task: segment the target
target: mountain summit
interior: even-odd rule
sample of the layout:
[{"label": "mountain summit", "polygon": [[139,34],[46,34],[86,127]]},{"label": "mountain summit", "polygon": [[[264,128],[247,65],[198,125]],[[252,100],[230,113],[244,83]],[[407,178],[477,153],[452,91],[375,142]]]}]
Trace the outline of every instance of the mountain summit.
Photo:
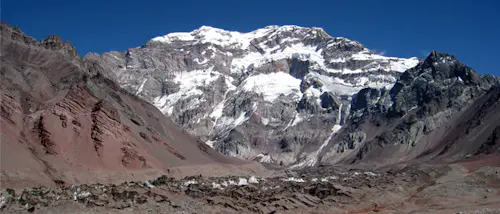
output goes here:
[{"label": "mountain summit", "polygon": [[[270,26],[247,33],[241,33],[204,26],[191,32],[170,34],[154,38],[141,47],[130,49],[124,52],[112,52],[86,57],[98,60],[111,69],[122,87],[150,102],[190,133],[199,137],[208,145],[225,154],[246,159],[254,159],[286,165],[305,166],[317,165],[331,148],[345,155],[332,155],[339,157],[325,162],[333,163],[347,161],[346,153],[353,152],[366,142],[380,134],[352,126],[363,115],[362,111],[375,112],[370,116],[379,118],[401,117],[409,110],[419,108],[424,101],[408,103],[408,99],[403,100],[397,97],[421,96],[417,88],[405,85],[411,83],[409,78],[422,73],[430,73],[425,80],[432,85],[445,81],[438,87],[440,91],[448,89],[452,77],[465,83],[464,89],[476,91],[477,96],[492,85],[470,89],[469,80],[480,84],[481,78],[474,71],[464,70],[454,57],[434,52],[423,62],[415,58],[401,58],[384,56],[371,51],[358,42],[340,37],[332,37],[320,28],[309,28],[294,26]],[[432,129],[426,128],[425,133],[430,133]],[[447,113],[449,109],[438,109]],[[425,93],[438,93],[436,90]]]}]

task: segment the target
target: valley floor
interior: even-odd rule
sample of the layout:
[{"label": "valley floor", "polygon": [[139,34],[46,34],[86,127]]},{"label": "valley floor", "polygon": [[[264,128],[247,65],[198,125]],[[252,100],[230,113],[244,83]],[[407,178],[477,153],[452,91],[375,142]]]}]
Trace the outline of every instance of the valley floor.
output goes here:
[{"label": "valley floor", "polygon": [[[117,184],[101,184],[61,185],[61,187],[48,187],[1,190],[0,203],[3,213],[147,213],[370,213],[374,212],[385,213],[500,213],[500,168],[497,158],[485,161],[471,161],[452,164],[411,166],[373,171],[335,167],[324,167],[296,170],[276,170],[272,173],[260,171],[260,175],[241,174],[237,175],[207,174],[183,177],[164,175],[153,180],[128,182]],[[195,174],[196,170],[183,169],[186,174]]]}]

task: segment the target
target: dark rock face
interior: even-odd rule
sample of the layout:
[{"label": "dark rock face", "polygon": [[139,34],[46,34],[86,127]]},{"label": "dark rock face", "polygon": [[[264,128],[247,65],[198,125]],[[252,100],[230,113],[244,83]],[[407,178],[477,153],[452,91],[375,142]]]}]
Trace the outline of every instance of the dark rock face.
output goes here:
[{"label": "dark rock face", "polygon": [[451,106],[458,107],[462,104],[461,100],[455,100],[464,93],[470,93],[470,96],[463,99],[472,98],[478,93],[480,81],[478,74],[470,68],[460,63],[455,57],[445,54],[441,54],[434,51],[424,62],[422,65],[408,71],[403,74],[390,92],[395,98],[395,104],[393,108],[393,113],[400,116],[405,110],[412,107],[409,105],[420,106],[426,106],[430,114]]},{"label": "dark rock face", "polygon": [[[336,161],[345,161],[351,163],[375,161],[379,164],[395,163],[389,158],[400,158],[399,160],[427,159],[431,158],[446,157],[457,160],[462,158],[471,153],[480,153],[488,151],[495,151],[495,131],[492,127],[498,126],[499,122],[495,120],[485,119],[499,113],[499,101],[495,95],[498,82],[495,77],[478,75],[475,71],[459,62],[454,56],[433,51],[428,58],[417,66],[404,72],[399,78],[390,91],[375,89],[363,89],[353,97],[352,108],[352,123],[346,129],[353,131],[357,130],[367,135],[365,139],[354,140],[355,144],[359,144],[358,148],[354,147],[352,138],[341,138],[337,148],[337,152],[332,152],[323,160]],[[334,154],[345,153],[353,150],[355,155],[347,155],[344,160],[333,159]],[[478,132],[491,137],[487,139],[483,137],[477,138]],[[410,148],[401,153],[401,147]],[[466,143],[467,139],[474,139],[473,142]],[[484,123],[473,122],[484,119]]]},{"label": "dark rock face", "polygon": [[337,98],[333,94],[325,92],[324,93],[320,95],[321,105],[322,108],[325,109],[329,109],[330,111],[330,108],[339,110],[340,106],[338,103],[340,103],[340,101],[335,102]]},{"label": "dark rock face", "polygon": [[298,79],[302,79],[308,74],[309,70],[310,62],[308,61],[302,61],[296,58],[294,58],[291,60],[290,67],[290,75]]},{"label": "dark rock face", "polygon": [[63,42],[63,41],[59,36],[55,35],[52,35],[40,41],[39,45],[47,49],[61,51],[66,54],[70,57],[74,57],[78,55],[76,49],[72,46],[70,42],[68,41]]},{"label": "dark rock face", "polygon": [[500,151],[500,126],[497,126],[493,132],[481,146],[476,153],[477,154],[492,154],[499,153]]},{"label": "dark rock face", "polygon": [[359,91],[355,96],[354,94],[351,109],[354,111],[365,109],[366,109],[374,104],[378,98],[382,96],[382,94],[386,91],[377,90],[379,89],[370,88],[366,88]]},{"label": "dark rock face", "polygon": [[22,44],[38,46],[51,50],[61,51],[68,59],[72,59],[78,56],[77,50],[73,47],[69,41],[63,41],[60,37],[56,35],[52,35],[44,39],[39,42],[35,39],[24,34],[18,27],[14,27],[2,22],[0,25],[0,30],[2,35],[10,40],[22,43]]},{"label": "dark rock face", "polygon": [[36,39],[33,38],[25,35],[18,27],[13,27],[3,22],[0,23],[0,28],[1,34],[5,36],[5,37],[14,41],[16,41],[20,42],[24,44],[31,45],[36,45],[37,43]]}]

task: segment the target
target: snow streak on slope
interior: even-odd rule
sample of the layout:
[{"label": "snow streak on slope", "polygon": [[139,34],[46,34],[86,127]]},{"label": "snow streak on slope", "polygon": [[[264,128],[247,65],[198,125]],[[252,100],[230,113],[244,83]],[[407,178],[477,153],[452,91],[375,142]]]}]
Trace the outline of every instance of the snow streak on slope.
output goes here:
[{"label": "snow streak on slope", "polygon": [[[367,70],[371,71],[380,69],[396,71],[401,72],[403,72],[410,68],[415,67],[419,62],[418,58],[414,57],[404,60],[400,58],[394,57],[388,57],[375,54],[371,53],[368,51],[364,51],[362,52],[356,53],[351,56],[351,59],[361,61],[371,61],[375,60],[377,61],[388,62],[388,66],[384,68],[383,68],[379,66],[375,66]],[[349,71],[352,72],[354,71]],[[356,73],[358,72],[353,72]]]},{"label": "snow streak on slope", "polygon": [[[319,149],[312,153],[307,155],[306,156],[305,160],[304,160],[297,164],[290,167],[291,168],[299,168],[309,166],[314,166],[317,164],[319,156],[321,152],[328,144],[334,135],[338,130],[334,130],[336,131],[332,131],[328,137],[319,148]],[[336,126],[338,125],[334,125],[334,127]]]},{"label": "snow streak on slope", "polygon": [[307,78],[315,79],[324,84],[318,89],[321,91],[314,91],[314,89],[309,92],[310,96],[318,97],[322,92],[332,92],[338,95],[348,95],[350,96],[358,92],[362,89],[366,87],[371,87],[380,88],[385,87],[389,83],[379,82],[369,82],[367,85],[366,82],[361,82],[361,84],[356,84],[348,83],[341,79],[337,77],[331,77],[314,72],[312,72],[305,77]]},{"label": "snow streak on slope", "polygon": [[259,159],[259,162],[267,163],[271,163],[272,161],[271,157],[268,155],[266,155],[262,153],[259,154],[253,158],[251,159]]},{"label": "snow streak on slope", "polygon": [[306,156],[306,159],[298,164],[292,166],[291,168],[298,168],[306,166],[314,166],[318,163],[319,157],[323,150],[330,142],[330,141],[334,135],[336,133],[342,128],[341,124],[342,118],[342,108],[343,104],[340,104],[338,112],[337,120],[336,124],[332,127],[330,135],[328,137],[318,149],[314,152],[313,153]]},{"label": "snow streak on slope", "polygon": [[142,92],[144,86],[147,81],[147,79],[144,79],[143,81],[137,90],[136,95]]}]

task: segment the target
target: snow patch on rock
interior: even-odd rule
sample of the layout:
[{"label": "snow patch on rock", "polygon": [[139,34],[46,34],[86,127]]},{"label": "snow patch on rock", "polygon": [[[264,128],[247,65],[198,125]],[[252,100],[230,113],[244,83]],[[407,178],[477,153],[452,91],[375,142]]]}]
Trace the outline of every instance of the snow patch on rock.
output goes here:
[{"label": "snow patch on rock", "polygon": [[273,102],[282,95],[287,96],[293,94],[295,100],[299,100],[301,96],[300,87],[301,80],[295,78],[287,73],[283,72],[274,72],[276,73],[264,74],[259,74],[248,77],[243,83],[242,87],[244,91],[249,92],[254,92],[263,96],[264,100],[267,102]]},{"label": "snow patch on rock", "polygon": [[249,184],[246,178],[239,178],[239,180],[237,184],[239,186],[244,186]]},{"label": "snow patch on rock", "polygon": [[190,180],[183,183],[184,186],[189,186],[191,184],[197,184],[197,181],[195,180]]},{"label": "snow patch on rock", "polygon": [[221,184],[220,184],[213,182],[212,183],[212,188],[215,189],[223,189]]},{"label": "snow patch on rock", "polygon": [[214,145],[216,141],[209,140],[205,142],[205,144],[212,148],[214,148]]},{"label": "snow patch on rock", "polygon": [[300,178],[297,178],[292,177],[288,178],[282,180],[284,181],[289,182],[294,182],[301,183],[305,182],[305,180]]},{"label": "snow patch on rock", "polygon": [[262,153],[260,154],[259,154],[252,159],[260,158],[259,162],[267,163],[271,163],[272,161],[272,159],[270,155],[266,155]]},{"label": "snow patch on rock", "polygon": [[145,181],[145,186],[149,188],[154,188],[154,184],[153,186],[150,182],[149,184],[149,181]]},{"label": "snow patch on rock", "polygon": [[251,176],[248,180],[248,183],[253,184],[258,184],[259,182],[255,176]]},{"label": "snow patch on rock", "polygon": [[143,81],[137,90],[136,95],[142,92],[143,90],[143,88],[146,82],[147,82],[147,78],[143,80]]}]

